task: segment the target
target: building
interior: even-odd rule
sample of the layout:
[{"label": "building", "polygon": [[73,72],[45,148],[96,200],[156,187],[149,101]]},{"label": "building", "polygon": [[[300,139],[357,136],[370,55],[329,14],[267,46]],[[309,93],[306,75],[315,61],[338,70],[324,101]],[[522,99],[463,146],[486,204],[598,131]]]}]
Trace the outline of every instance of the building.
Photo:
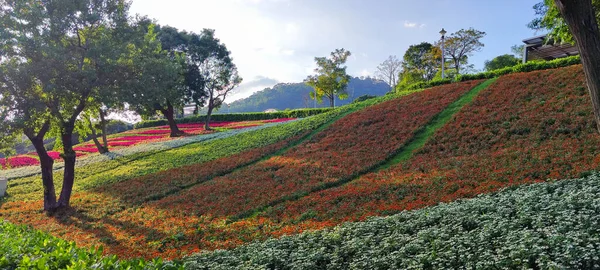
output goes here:
[{"label": "building", "polygon": [[550,42],[547,42],[547,35],[543,35],[523,40],[525,47],[523,51],[523,63],[534,60],[551,60],[559,58],[562,58],[579,54],[578,49],[575,45],[567,43],[555,44],[550,39]]}]

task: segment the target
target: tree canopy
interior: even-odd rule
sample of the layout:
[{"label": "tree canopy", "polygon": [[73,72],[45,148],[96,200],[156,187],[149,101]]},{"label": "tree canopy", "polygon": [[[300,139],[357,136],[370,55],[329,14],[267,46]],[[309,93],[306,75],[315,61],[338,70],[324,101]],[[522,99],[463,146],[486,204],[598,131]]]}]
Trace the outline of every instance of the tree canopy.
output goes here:
[{"label": "tree canopy", "polygon": [[452,67],[456,72],[456,73],[460,75],[468,61],[468,57],[474,53],[480,51],[484,46],[481,40],[487,33],[471,28],[467,29],[463,29],[451,34],[445,39],[444,53],[452,59]]},{"label": "tree canopy", "polygon": [[308,77],[305,81],[307,85],[314,87],[316,93],[311,93],[311,98],[315,99],[319,102],[322,102],[322,98],[325,97],[329,98],[331,108],[336,106],[334,102],[336,96],[343,100],[348,97],[347,91],[345,91],[351,77],[346,72],[346,66],[343,66],[351,54],[350,52],[342,48],[343,49],[337,49],[331,53],[329,58],[325,57],[316,57],[315,61],[318,67],[314,70],[317,74]]},{"label": "tree canopy", "polygon": [[521,63],[521,59],[518,58],[513,55],[509,54],[504,54],[506,55],[501,55],[496,57],[491,60],[486,60],[484,64],[485,69],[486,71],[490,71],[513,66],[517,65]]}]

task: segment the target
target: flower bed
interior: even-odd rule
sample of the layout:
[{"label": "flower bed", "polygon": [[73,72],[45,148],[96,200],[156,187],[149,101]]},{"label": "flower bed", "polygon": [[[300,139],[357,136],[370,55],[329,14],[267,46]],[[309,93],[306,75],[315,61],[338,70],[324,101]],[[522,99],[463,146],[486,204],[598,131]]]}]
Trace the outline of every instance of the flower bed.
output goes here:
[{"label": "flower bed", "polygon": [[19,155],[21,156],[17,156],[6,158],[0,158],[0,165],[3,169],[8,168],[20,167],[27,166],[37,165],[39,164],[39,160],[30,156],[24,155]]},{"label": "flower bed", "polygon": [[[359,180],[344,186],[316,193],[297,201],[288,203],[266,214],[271,219],[287,221],[288,226],[281,229],[280,233],[321,227],[320,222],[338,223],[349,220],[357,220],[374,215],[384,215],[474,196],[509,186],[555,179],[577,177],[600,167],[600,138],[597,133],[581,66],[574,66],[556,70],[508,75],[501,78],[487,90],[483,91],[475,101],[455,116],[454,120],[437,132],[421,150],[407,163],[376,173],[365,175]],[[292,224],[299,221],[304,213],[310,213],[313,220]]]}]

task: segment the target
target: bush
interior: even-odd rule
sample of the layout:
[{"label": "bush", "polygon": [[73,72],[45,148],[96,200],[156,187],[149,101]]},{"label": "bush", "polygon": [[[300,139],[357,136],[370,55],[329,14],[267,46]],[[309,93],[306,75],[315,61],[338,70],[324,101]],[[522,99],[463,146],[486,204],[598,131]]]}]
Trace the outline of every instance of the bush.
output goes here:
[{"label": "bush", "polygon": [[353,101],[352,102],[352,103],[356,103],[364,101],[369,99],[376,98],[376,96],[370,95],[363,95],[361,96],[360,96]]},{"label": "bush", "polygon": [[398,85],[395,92],[410,91],[432,87],[455,82],[459,82],[464,81],[495,78],[500,76],[514,73],[527,72],[564,67],[581,63],[580,56],[572,56],[570,57],[562,58],[549,61],[535,61],[491,71],[474,74],[468,74],[460,75],[453,80],[449,79],[428,81],[426,82],[421,82],[405,86]]},{"label": "bush", "polygon": [[[332,110],[332,108],[312,108],[310,109],[304,109],[288,110],[269,113],[258,112],[254,113],[221,114],[215,114],[211,116],[211,121],[248,121],[265,120],[283,118],[303,118],[323,113]],[[134,125],[135,129],[167,125],[168,123],[166,119],[162,119],[158,120],[150,120],[139,122]],[[177,124],[188,123],[196,123],[205,121],[206,117],[204,114],[199,116],[192,116],[176,119]]]}]

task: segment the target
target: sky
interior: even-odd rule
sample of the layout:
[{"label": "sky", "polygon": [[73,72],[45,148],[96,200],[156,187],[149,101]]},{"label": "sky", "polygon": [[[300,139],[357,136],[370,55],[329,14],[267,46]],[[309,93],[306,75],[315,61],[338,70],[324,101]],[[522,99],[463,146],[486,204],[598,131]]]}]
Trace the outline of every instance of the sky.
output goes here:
[{"label": "sky", "polygon": [[133,0],[130,12],[152,18],[162,25],[168,25],[184,30],[198,33],[204,28],[215,29],[215,34],[230,50],[243,81],[234,94],[227,102],[246,97],[255,92],[279,83],[289,83],[300,82],[313,73],[315,57],[327,56],[336,48],[344,48],[353,53],[347,63],[348,74],[355,76],[374,76],[377,66],[391,55],[402,57],[409,46],[423,42],[434,43],[440,39],[439,31],[443,28],[450,34],[461,29],[473,28],[488,33],[482,40],[486,47],[469,58],[478,70],[483,69],[484,62],[499,55],[511,53],[511,45],[522,44],[523,39],[541,34],[527,28],[527,23],[535,17],[533,5],[542,0],[321,0]]}]

